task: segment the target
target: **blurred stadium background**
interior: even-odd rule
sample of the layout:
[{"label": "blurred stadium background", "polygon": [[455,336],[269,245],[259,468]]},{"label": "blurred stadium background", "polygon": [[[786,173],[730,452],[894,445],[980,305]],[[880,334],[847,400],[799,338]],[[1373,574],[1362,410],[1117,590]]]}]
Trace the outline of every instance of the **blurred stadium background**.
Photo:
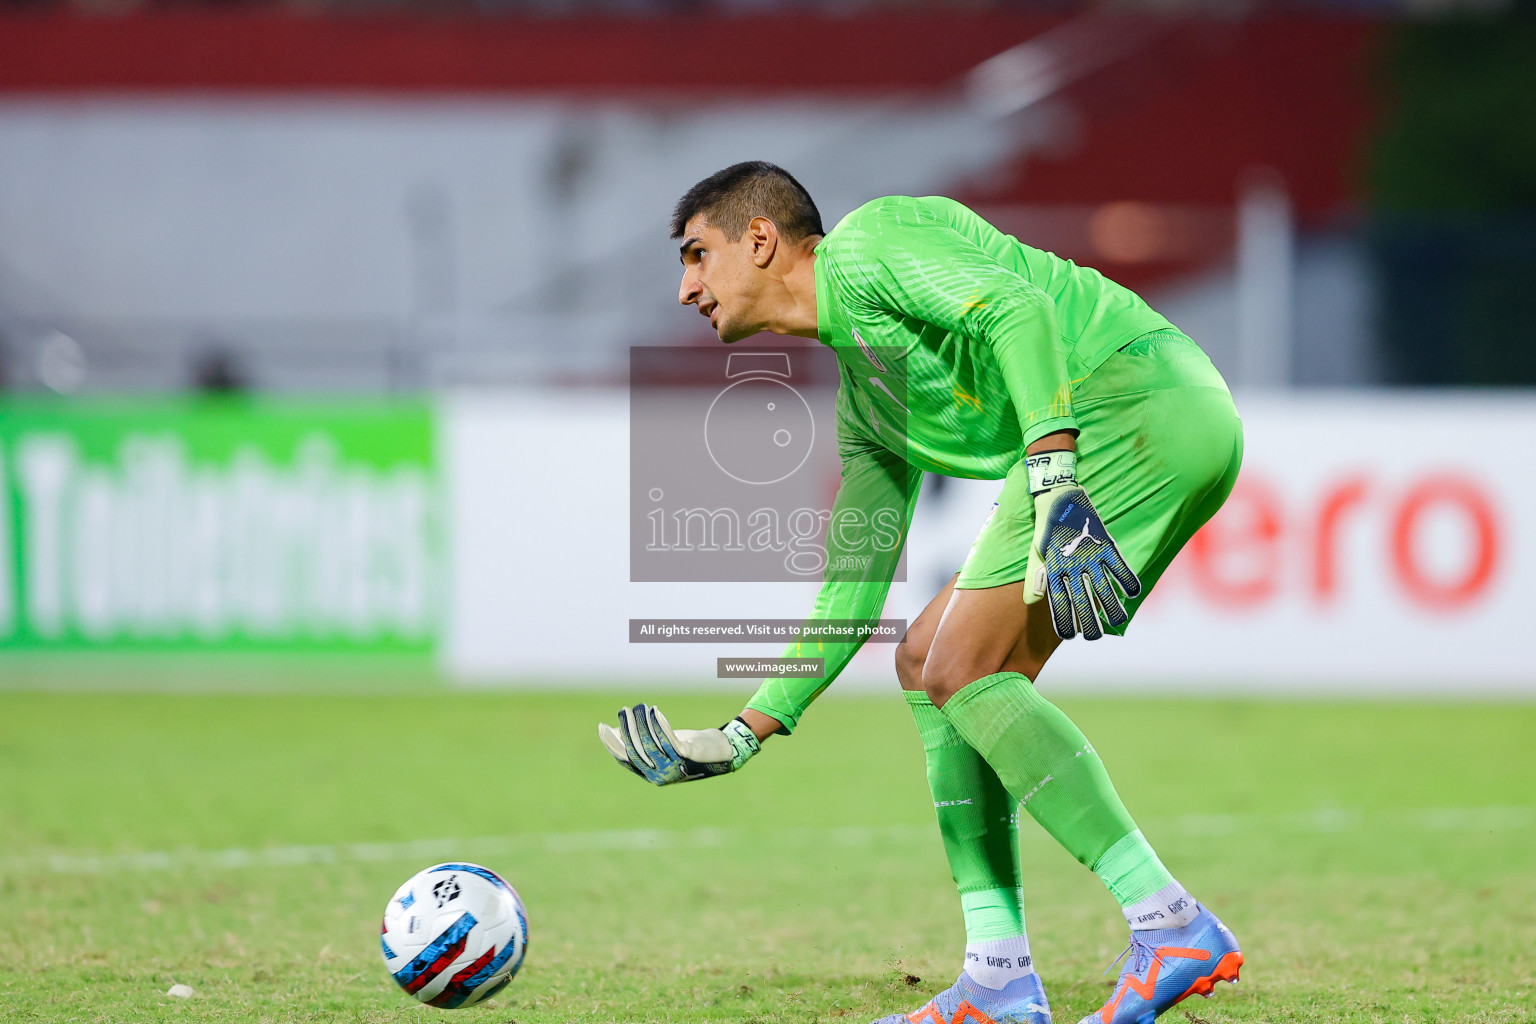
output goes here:
[{"label": "blurred stadium background", "polygon": [[[1096,267],[1140,292],[1204,346],[1235,388],[1250,446],[1238,492],[1172,571],[1125,641],[1069,647],[1051,669],[1051,694],[1497,698],[1514,707],[1536,695],[1529,627],[1536,534],[1536,10],[1516,0],[1151,0],[1092,5],[1063,0],[9,0],[0,7],[0,692],[18,736],[105,714],[170,744],[151,713],[111,703],[43,707],[35,690],[425,690],[586,687],[641,699],[664,683],[733,710],[750,684],[715,678],[715,657],[774,649],[627,643],[630,617],[800,616],[812,585],[630,583],[627,370],[632,346],[715,344],[699,320],[676,308],[677,262],[665,225],[675,198],[700,177],[741,158],[778,161],[807,184],[829,225],[864,200],[889,193],[954,195],[1024,241]],[[266,819],[271,830],[72,832],[18,796],[8,802],[14,872],[50,852],[409,838],[371,820],[352,836]],[[888,616],[912,617],[960,561],[993,499],[994,485],[929,479]],[[1488,797],[1515,807],[1491,826],[1529,833],[1531,801],[1509,796],[1536,773],[1528,745]],[[888,647],[870,647],[833,692],[892,689]],[[0,777],[15,794],[40,770],[22,741],[0,746]],[[84,760],[45,783],[83,792],[94,769]],[[138,748],[102,741],[130,777]],[[186,764],[234,772],[201,746]]]},{"label": "blurred stadium background", "polygon": [[[625,504],[625,377],[631,345],[712,343],[675,305],[676,266],[664,226],[671,202],[694,180],[738,158],[773,158],[805,180],[830,223],[865,199],[888,193],[951,193],[1028,242],[1095,266],[1138,290],[1203,344],[1240,394],[1250,437],[1247,475],[1229,510],[1188,555],[1131,642],[1057,670],[1102,685],[1243,685],[1529,692],[1521,581],[1536,573],[1530,446],[1536,442],[1536,309],[1536,33],[1528,4],[1407,2],[1192,4],[662,2],[170,4],[8,4],[0,21],[0,448],[11,514],[0,518],[0,640],[11,651],[276,648],[430,653],[452,679],[497,681],[620,672],[701,680],[717,651],[627,645],[625,618],[716,612],[792,616],[805,607],[806,588],[631,586],[616,517]],[[891,614],[911,616],[958,561],[992,498],[991,487],[930,481]],[[1178,642],[1185,624],[1214,616],[1211,650]],[[1451,677],[1409,637],[1459,651]],[[884,651],[861,658],[855,678],[883,677]]]}]

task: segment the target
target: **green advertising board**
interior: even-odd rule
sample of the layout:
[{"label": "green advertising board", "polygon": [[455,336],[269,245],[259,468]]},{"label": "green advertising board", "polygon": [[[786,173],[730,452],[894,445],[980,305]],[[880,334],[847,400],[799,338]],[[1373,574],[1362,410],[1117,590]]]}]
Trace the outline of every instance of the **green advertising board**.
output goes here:
[{"label": "green advertising board", "polygon": [[435,467],[432,411],[425,403],[291,402],[195,399],[0,402],[0,649],[232,649],[426,651],[439,631],[443,557],[440,489]]}]

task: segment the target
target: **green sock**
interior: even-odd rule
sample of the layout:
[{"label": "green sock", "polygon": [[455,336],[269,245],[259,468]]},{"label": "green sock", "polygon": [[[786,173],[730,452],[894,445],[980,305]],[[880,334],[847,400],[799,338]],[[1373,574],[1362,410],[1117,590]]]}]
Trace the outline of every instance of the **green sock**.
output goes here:
[{"label": "green sock", "polygon": [[1094,870],[1124,908],[1176,883],[1146,842],[1118,796],[1096,751],[1068,716],[1039,694],[1026,676],[1005,671],[971,682],[947,701],[940,713],[995,771],[1004,786],[1051,835],[1080,862]]},{"label": "green sock", "polygon": [[961,897],[968,943],[1015,938],[1025,934],[1014,800],[991,767],[920,691],[904,691],[925,749],[929,782],[945,851]]},{"label": "green sock", "polygon": [[1173,883],[1173,879],[1138,828],[1116,842],[1091,866],[1123,908],[1145,901]]}]

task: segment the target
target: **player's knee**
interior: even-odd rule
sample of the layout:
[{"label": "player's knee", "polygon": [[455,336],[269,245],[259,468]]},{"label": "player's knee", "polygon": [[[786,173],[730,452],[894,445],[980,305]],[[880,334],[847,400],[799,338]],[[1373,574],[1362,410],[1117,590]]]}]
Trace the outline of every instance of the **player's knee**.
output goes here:
[{"label": "player's knee", "polygon": [[986,673],[974,673],[968,665],[959,665],[953,661],[928,659],[923,666],[921,678],[922,688],[935,706],[941,706],[963,687]]},{"label": "player's knee", "polygon": [[928,652],[928,646],[913,643],[909,640],[904,640],[895,647],[894,657],[896,673],[901,686],[905,690],[924,690],[923,679],[924,667]]}]

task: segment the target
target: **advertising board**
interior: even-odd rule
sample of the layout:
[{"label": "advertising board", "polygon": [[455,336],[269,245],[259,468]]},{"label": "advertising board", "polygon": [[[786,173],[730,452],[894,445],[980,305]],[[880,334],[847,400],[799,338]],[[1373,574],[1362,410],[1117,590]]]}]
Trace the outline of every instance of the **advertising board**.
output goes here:
[{"label": "advertising board", "polygon": [[440,503],[434,468],[433,413],[427,404],[249,402],[237,399],[7,402],[0,410],[0,648],[257,648],[427,650],[437,633],[442,569]]},{"label": "advertising board", "polygon": [[[1041,682],[1083,690],[1391,694],[1536,692],[1529,624],[1536,551],[1536,401],[1519,395],[1336,394],[1238,397],[1247,436],[1243,473],[1228,504],[1177,559],[1123,638],[1070,642],[1053,659]],[[630,643],[630,619],[798,619],[810,613],[815,585],[784,582],[631,582],[625,514],[630,507],[626,397],[620,392],[586,394],[578,401],[511,391],[447,401],[443,426],[454,512],[454,609],[443,658],[450,671],[469,680],[661,678],[675,685],[716,685],[719,657],[775,657],[778,644]],[[999,481],[925,482],[907,546],[908,582],[894,585],[884,613],[888,619],[912,619],[960,564],[999,490]],[[890,646],[870,644],[834,687],[895,687]],[[535,435],[568,443],[528,445],[521,440]]]}]

